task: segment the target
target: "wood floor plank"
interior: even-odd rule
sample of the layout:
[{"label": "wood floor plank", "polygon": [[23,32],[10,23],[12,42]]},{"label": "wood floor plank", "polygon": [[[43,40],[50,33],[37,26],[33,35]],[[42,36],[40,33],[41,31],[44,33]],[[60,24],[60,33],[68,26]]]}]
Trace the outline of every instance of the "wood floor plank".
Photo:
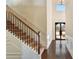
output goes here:
[{"label": "wood floor plank", "polygon": [[[60,49],[59,52],[58,56],[57,54],[56,56],[56,42],[57,41],[53,40],[48,49],[44,51],[43,56],[42,54],[42,59],[72,59],[72,58],[68,50],[67,49],[66,47],[65,50],[65,54],[62,50],[64,49],[62,47],[57,49]],[[60,50],[61,50],[61,51],[60,52]]]}]

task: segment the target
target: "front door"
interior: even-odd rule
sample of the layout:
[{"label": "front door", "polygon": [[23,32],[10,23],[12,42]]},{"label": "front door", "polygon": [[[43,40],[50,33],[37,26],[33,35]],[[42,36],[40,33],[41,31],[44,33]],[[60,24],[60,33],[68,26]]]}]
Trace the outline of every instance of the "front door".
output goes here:
[{"label": "front door", "polygon": [[56,22],[55,25],[55,40],[65,40],[65,22]]}]

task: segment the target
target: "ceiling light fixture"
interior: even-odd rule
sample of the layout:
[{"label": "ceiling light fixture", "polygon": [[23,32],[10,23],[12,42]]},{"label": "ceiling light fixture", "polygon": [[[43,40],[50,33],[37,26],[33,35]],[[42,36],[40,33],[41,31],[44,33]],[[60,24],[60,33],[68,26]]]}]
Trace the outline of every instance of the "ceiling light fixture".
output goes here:
[{"label": "ceiling light fixture", "polygon": [[61,12],[65,10],[65,6],[63,2],[63,0],[58,0],[56,4],[56,11],[57,11]]}]

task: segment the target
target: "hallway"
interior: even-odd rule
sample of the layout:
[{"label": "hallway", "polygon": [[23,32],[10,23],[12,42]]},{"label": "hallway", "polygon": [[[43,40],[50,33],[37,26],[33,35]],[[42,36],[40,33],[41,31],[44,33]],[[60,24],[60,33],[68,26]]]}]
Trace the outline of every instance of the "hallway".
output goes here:
[{"label": "hallway", "polygon": [[43,59],[46,59],[46,55],[47,57],[47,59],[73,59],[72,58],[70,54],[65,45],[65,41],[62,41],[61,44],[63,46],[60,46],[60,41],[57,41],[53,40],[51,45],[50,46],[46,52],[45,50],[45,54],[47,51],[47,54],[46,53],[44,57],[43,55]]}]

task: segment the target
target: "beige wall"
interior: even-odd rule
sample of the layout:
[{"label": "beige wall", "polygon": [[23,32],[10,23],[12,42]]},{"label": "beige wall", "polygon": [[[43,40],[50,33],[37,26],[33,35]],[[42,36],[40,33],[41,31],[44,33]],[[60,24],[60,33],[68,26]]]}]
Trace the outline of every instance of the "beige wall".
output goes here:
[{"label": "beige wall", "polygon": [[[46,25],[47,24],[47,20],[46,20],[46,5],[45,5],[45,0],[41,0],[39,1],[39,0],[31,0],[29,1],[29,0],[24,0],[22,2],[20,1],[20,2],[17,2],[17,1],[13,2],[10,3],[10,2],[9,3],[7,2],[7,4],[20,15],[27,19],[27,21],[26,20],[22,20],[27,23],[27,21],[28,21],[31,27],[34,28],[35,30],[38,30],[39,29],[40,32],[41,32],[41,40],[40,40],[43,45],[46,46],[47,39],[46,39],[47,25]],[[27,2],[29,2],[28,4]],[[26,2],[26,5],[25,2]],[[16,4],[13,4],[16,3]],[[11,3],[13,3],[11,4]],[[19,0],[18,0],[19,1]]]},{"label": "beige wall", "polygon": [[66,32],[67,36],[73,37],[73,1],[71,0],[67,0],[65,1],[66,7]]}]

